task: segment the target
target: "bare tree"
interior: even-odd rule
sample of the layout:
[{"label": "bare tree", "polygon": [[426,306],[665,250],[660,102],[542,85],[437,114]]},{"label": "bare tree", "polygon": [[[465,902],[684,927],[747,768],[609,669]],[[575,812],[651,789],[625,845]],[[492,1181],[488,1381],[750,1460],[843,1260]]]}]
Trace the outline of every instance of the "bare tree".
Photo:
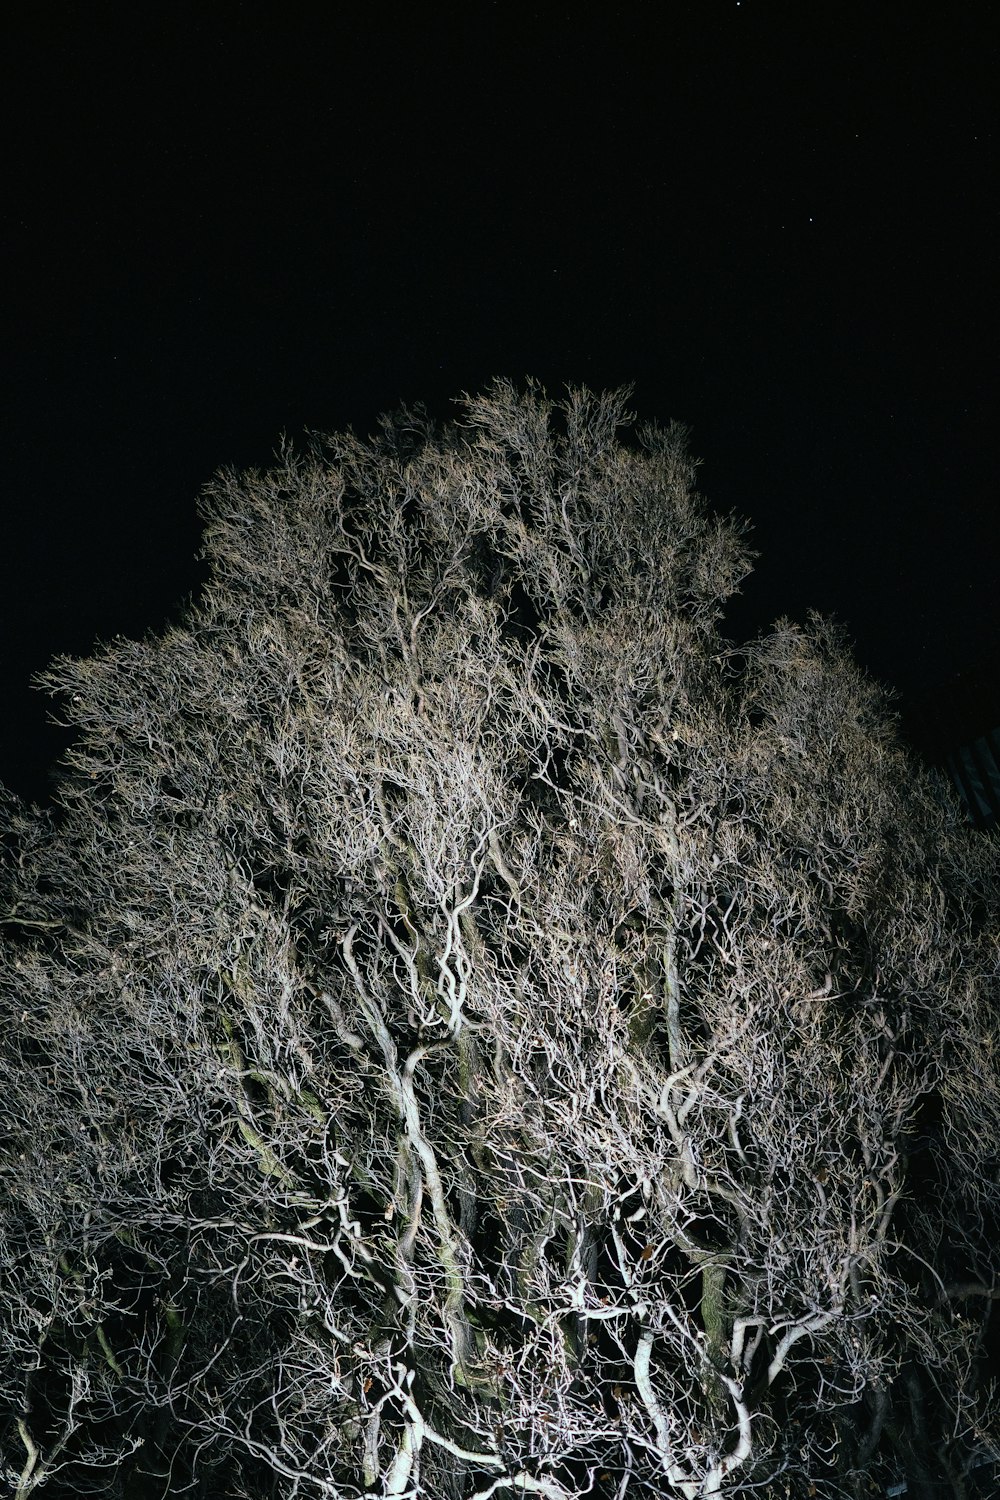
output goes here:
[{"label": "bare tree", "polygon": [[52,815],[5,804],[0,1054],[3,1082],[0,1438],[9,1493],[266,1497],[684,1497],[865,1496],[904,1476],[912,1494],[960,1494],[976,1454],[1000,1455],[1000,1435],[986,1382],[988,1318],[998,1279],[997,854],[901,747],[881,694],[853,664],[834,627],[816,617],[737,648],[719,632],[722,608],[750,567],[741,525],[712,516],[698,496],[682,429],[629,431],[624,396],[572,392],[562,405],[498,382],[446,430],[404,411],[371,440],[327,438],[265,473],[221,477],[204,500],[210,583],[176,629],[54,665],[44,678],[78,731]]}]

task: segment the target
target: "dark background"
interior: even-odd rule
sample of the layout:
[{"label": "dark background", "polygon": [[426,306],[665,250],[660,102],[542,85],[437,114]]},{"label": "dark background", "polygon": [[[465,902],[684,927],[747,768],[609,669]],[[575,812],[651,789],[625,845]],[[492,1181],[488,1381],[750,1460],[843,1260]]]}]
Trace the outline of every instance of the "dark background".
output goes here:
[{"label": "dark background", "polygon": [[996,302],[996,6],[686,3],[521,6],[470,1],[410,7],[187,5],[37,7],[7,28],[2,89],[7,160],[2,197],[3,403],[0,780],[32,799],[49,795],[48,767],[65,742],[28,679],[56,653],[87,654],[96,640],[158,629],[198,584],[196,494],[217,467],[267,463],[283,431],[372,429],[379,412],[416,399],[447,416],[450,399],[499,375],[602,387],[633,381],[640,415],[688,422],[710,502],[751,518],[760,562],[727,619],[736,636],[814,607],[844,620],[864,666],[898,691],[904,732],[929,757],[999,722]]}]

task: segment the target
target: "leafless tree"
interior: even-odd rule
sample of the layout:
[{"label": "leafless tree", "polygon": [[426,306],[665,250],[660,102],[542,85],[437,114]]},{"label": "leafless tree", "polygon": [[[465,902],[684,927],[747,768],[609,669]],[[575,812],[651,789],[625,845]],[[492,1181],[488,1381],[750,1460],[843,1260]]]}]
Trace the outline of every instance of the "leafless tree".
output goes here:
[{"label": "leafless tree", "polygon": [[737,648],[719,630],[724,605],[750,567],[743,526],[703,505],[682,430],[631,429],[624,396],[572,392],[563,403],[497,382],[447,429],[404,411],[369,440],[325,438],[266,473],[221,477],[204,500],[210,583],[175,629],[55,664],[44,678],[77,731],[53,813],[3,806],[0,1440],[8,1494],[350,1498],[368,1494],[424,1499],[865,1496],[905,1477],[912,1494],[960,1494],[976,1454],[1000,1455],[1000,1431],[988,1384],[988,1315],[998,1294],[997,853],[901,746],[881,693],[854,665],[834,626],[816,617]]}]

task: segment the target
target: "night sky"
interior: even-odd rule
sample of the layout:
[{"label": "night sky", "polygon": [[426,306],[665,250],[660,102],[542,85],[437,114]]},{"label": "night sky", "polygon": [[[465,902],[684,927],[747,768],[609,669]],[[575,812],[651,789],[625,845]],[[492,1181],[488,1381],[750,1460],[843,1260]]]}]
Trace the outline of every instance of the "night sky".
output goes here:
[{"label": "night sky", "polygon": [[602,388],[632,382],[640,416],[689,423],[709,502],[751,519],[760,560],[726,624],[739,637],[814,607],[842,619],[866,669],[898,690],[904,732],[929,757],[1000,721],[1000,527],[997,523],[997,60],[988,5],[710,3],[521,5],[468,2],[402,7],[244,5],[28,6],[4,37],[2,222],[3,380],[0,781],[34,800],[49,796],[49,767],[67,738],[45,724],[50,705],[28,682],[56,653],[87,654],[97,640],[158,630],[199,583],[196,494],[217,468],[266,464],[282,433],[373,428],[379,413],[406,400],[448,416],[452,398],[499,375]]}]

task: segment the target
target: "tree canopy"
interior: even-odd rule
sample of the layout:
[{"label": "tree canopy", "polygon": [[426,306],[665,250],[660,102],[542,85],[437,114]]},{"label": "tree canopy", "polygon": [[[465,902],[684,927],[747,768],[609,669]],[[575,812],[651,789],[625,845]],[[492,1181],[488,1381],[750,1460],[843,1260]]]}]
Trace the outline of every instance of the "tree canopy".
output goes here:
[{"label": "tree canopy", "polygon": [[961,1494],[975,1459],[1000,1452],[989,1382],[989,1310],[998,1293],[997,844],[968,830],[952,798],[901,744],[885,694],[858,669],[837,626],[816,616],[737,644],[723,634],[724,606],[751,567],[745,526],[702,501],[683,429],[635,425],[624,393],[547,395],[497,381],[445,427],[403,410],[366,441],[344,434],[284,449],[269,472],[221,475],[202,498],[208,584],[164,634],[55,662],[43,679],[76,732],[52,812],[3,803],[0,1211],[0,1445],[12,1495],[407,1497],[412,1499],[866,1496],[905,1479],[914,1495]]}]

